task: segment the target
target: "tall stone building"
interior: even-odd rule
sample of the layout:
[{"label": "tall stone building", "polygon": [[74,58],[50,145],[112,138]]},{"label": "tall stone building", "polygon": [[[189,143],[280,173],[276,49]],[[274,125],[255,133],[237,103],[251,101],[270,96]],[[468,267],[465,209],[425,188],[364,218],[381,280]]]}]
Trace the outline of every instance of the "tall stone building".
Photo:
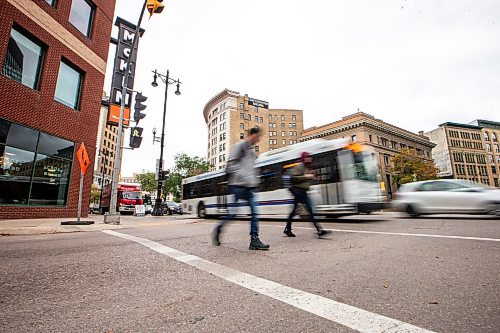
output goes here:
[{"label": "tall stone building", "polygon": [[249,129],[257,126],[263,129],[261,141],[255,148],[256,156],[260,153],[297,143],[303,128],[303,111],[291,109],[270,109],[268,102],[252,98],[235,91],[225,89],[208,101],[204,108],[203,113],[208,129],[207,159],[213,166],[214,171],[225,167],[232,146],[246,137]]},{"label": "tall stone building", "polygon": [[499,140],[500,132],[500,123],[487,120],[477,120],[467,124],[448,122],[439,125],[439,127],[425,134],[436,146],[432,152],[435,161],[440,170],[440,176],[444,178],[450,178],[465,179],[482,183],[490,186],[499,187],[500,169],[500,144]]},{"label": "tall stone building", "polygon": [[390,124],[383,121],[363,112],[359,112],[346,116],[340,120],[321,126],[305,129],[301,137],[300,141],[305,141],[318,138],[330,139],[349,138],[353,141],[362,143],[374,147],[380,167],[381,181],[386,189],[386,193],[390,198],[396,190],[396,185],[393,180],[392,171],[392,157],[398,153],[402,148],[408,148],[414,150],[417,155],[423,159],[428,161],[432,161],[431,154],[431,150],[436,145],[423,135],[423,132],[416,134]]},{"label": "tall stone building", "polygon": [[[1,64],[0,87],[0,187],[0,218],[24,218],[69,217],[77,215],[81,170],[75,154],[81,142],[85,144],[92,165],[96,155],[96,139],[98,130],[100,102],[103,88],[115,4],[114,0],[0,0],[1,15],[0,26],[0,60]],[[92,176],[90,167],[84,180],[83,203],[89,203]],[[87,209],[83,209],[83,215],[87,215]]]},{"label": "tall stone building", "polygon": [[[97,155],[95,160],[94,173],[94,183],[100,188],[111,183],[113,175],[114,165],[117,147],[117,138],[118,130],[117,126],[107,124],[107,120],[109,109],[109,97],[104,92],[101,102],[99,126],[96,145],[96,151]],[[124,139],[124,136],[122,136],[122,143]]]}]

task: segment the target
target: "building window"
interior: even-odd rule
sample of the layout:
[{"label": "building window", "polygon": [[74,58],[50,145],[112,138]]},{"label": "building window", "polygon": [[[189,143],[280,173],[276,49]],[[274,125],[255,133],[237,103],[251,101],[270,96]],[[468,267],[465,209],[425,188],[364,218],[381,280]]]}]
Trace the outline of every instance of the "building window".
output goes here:
[{"label": "building window", "polygon": [[244,139],[244,133],[240,133],[240,139]]},{"label": "building window", "polygon": [[87,37],[90,37],[91,33],[92,26],[94,13],[94,4],[87,0],[73,0],[72,2],[70,14],[69,18],[69,22],[79,30],[83,34]]},{"label": "building window", "polygon": [[281,136],[286,136],[286,131],[282,131],[281,134]]},{"label": "building window", "polygon": [[255,122],[259,122],[259,117],[257,116],[255,116]]},{"label": "building window", "polygon": [[240,113],[240,119],[244,119],[244,113]]},{"label": "building window", "polygon": [[252,121],[250,120],[252,119],[250,114],[248,114],[247,117],[248,121]]},{"label": "building window", "polygon": [[255,151],[258,152],[259,152],[259,146],[255,146]]},{"label": "building window", "polygon": [[491,163],[495,162],[494,161],[493,155],[488,155],[488,161]]},{"label": "building window", "polygon": [[5,57],[3,69],[3,75],[4,75],[13,79],[32,89],[38,89],[39,78],[40,76],[42,59],[43,59],[44,48],[41,43],[32,39],[14,28],[12,28],[8,44],[6,57]]},{"label": "building window", "polygon": [[487,143],[486,145],[486,149],[487,151],[491,151],[491,145]]},{"label": "building window", "polygon": [[260,117],[260,122],[263,123],[263,117]]},{"label": "building window", "polygon": [[369,138],[369,142],[372,142],[372,136],[370,133]]},{"label": "building window", "polygon": [[491,137],[492,135],[492,141],[497,141],[497,137],[495,132],[492,132]]},{"label": "building window", "polygon": [[50,6],[55,7],[56,0],[45,0]]},{"label": "building window", "polygon": [[484,132],[484,139],[485,141],[489,141],[489,136],[488,132]]},{"label": "building window", "polygon": [[283,115],[281,115],[281,121],[284,121],[285,120],[285,116]]},{"label": "building window", "polygon": [[499,145],[498,144],[494,144],[494,151],[496,152],[500,152],[499,147]]},{"label": "building window", "polygon": [[292,121],[296,121],[296,115],[292,115]]},{"label": "building window", "polygon": [[62,206],[66,205],[74,147],[74,143],[19,125],[0,119],[0,189],[0,205],[47,205]]},{"label": "building window", "polygon": [[78,108],[80,96],[81,85],[83,74],[72,66],[62,60],[60,64],[55,95],[55,100],[76,110]]},{"label": "building window", "polygon": [[282,139],[282,145],[286,145],[286,140],[284,139]]},{"label": "building window", "polygon": [[240,129],[244,129],[244,123],[240,123]]},{"label": "building window", "polygon": [[271,114],[268,116],[270,121],[271,120],[273,119],[273,116]]},{"label": "building window", "polygon": [[244,109],[244,105],[245,104],[241,103],[240,102],[239,107],[242,111]]}]

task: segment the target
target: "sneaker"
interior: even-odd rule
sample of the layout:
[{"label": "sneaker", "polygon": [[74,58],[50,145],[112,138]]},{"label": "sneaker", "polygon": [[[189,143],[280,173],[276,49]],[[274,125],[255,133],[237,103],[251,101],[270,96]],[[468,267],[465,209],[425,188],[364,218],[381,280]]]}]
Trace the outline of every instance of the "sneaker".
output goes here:
[{"label": "sneaker", "polygon": [[218,225],[212,232],[212,244],[215,246],[220,246],[221,244],[219,238],[221,229]]},{"label": "sneaker", "polygon": [[267,250],[271,247],[267,244],[262,243],[257,236],[252,236],[251,239],[249,249],[252,250]]},{"label": "sneaker", "polygon": [[321,237],[326,235],[331,234],[332,231],[328,230],[321,229],[323,230],[318,231],[318,237]]},{"label": "sneaker", "polygon": [[288,237],[296,237],[296,235],[290,230],[292,229],[288,230],[290,229],[286,229],[282,232]]}]

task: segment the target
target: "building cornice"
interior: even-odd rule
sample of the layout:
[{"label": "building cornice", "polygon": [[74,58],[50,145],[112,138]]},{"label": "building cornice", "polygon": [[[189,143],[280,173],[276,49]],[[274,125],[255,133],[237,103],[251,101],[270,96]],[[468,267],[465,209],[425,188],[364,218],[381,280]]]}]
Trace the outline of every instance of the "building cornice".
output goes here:
[{"label": "building cornice", "polygon": [[206,104],[204,108],[203,113],[206,123],[208,123],[208,117],[209,113],[214,106],[216,104],[220,101],[228,97],[238,97],[240,93],[236,91],[230,90],[226,88],[222,91],[218,93],[209,100]]},{"label": "building cornice", "polygon": [[428,138],[422,137],[418,135],[388,124],[379,122],[374,118],[372,119],[361,119],[357,121],[334,127],[331,127],[325,130],[311,134],[307,134],[307,130],[304,131],[302,136],[301,141],[311,140],[312,139],[321,138],[329,135],[338,133],[363,126],[366,126],[378,130],[410,140],[431,148],[435,147],[435,144],[431,142]]}]

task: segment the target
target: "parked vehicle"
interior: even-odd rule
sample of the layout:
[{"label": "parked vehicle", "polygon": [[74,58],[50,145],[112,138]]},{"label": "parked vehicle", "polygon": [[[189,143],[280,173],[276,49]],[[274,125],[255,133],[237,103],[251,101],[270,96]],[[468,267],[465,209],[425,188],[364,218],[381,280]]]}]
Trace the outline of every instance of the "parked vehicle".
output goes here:
[{"label": "parked vehicle", "polygon": [[142,192],[143,198],[143,203],[145,206],[145,214],[152,214],[153,209],[153,205],[152,201],[151,196],[148,192]]},{"label": "parked vehicle", "polygon": [[176,214],[183,215],[183,210],[181,205],[172,201],[166,201],[164,204],[164,214],[173,215],[171,214]]},{"label": "parked vehicle", "polygon": [[396,198],[392,203],[393,207],[414,217],[425,214],[493,214],[500,218],[500,190],[489,187],[485,185],[464,180],[447,179],[445,180],[435,180],[415,182],[402,185],[396,194]]},{"label": "parked vehicle", "polygon": [[[120,182],[118,185],[118,192],[117,209],[120,214],[134,214],[136,205],[143,205],[142,193],[141,192],[140,184],[136,183],[124,183]],[[103,192],[101,208],[101,214],[108,212],[110,208],[111,190],[111,183],[103,188]]]}]

